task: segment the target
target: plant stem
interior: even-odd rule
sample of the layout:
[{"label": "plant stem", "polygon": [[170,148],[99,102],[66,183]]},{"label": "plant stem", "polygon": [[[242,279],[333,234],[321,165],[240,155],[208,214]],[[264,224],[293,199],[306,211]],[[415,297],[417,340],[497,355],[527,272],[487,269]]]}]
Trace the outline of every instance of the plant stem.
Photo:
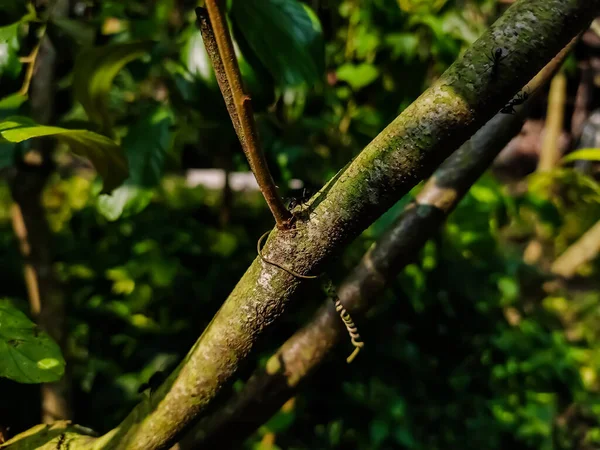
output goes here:
[{"label": "plant stem", "polygon": [[225,16],[217,0],[206,0],[207,16],[200,7],[196,9],[199,25],[207,51],[212,62],[215,74],[235,130],[237,134],[251,169],[255,176],[260,189],[275,219],[278,229],[288,229],[292,222],[293,216],[287,209],[279,195],[260,144],[250,97],[244,92],[242,79]]}]

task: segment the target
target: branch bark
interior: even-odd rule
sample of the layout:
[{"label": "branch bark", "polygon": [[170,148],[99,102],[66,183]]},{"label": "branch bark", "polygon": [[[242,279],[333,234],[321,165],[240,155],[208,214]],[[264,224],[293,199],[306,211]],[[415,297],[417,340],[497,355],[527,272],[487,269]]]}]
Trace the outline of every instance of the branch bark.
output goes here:
[{"label": "branch bark", "polygon": [[[429,89],[383,131],[315,197],[309,207],[309,221],[298,221],[294,230],[273,232],[263,251],[265,257],[299,273],[318,273],[329,258],[341,249],[444,159],[501,108],[509,95],[514,94],[584,27],[600,9],[600,0],[530,0],[517,2]],[[111,448],[148,450],[168,448],[202,414],[233,378],[267,324],[279,318],[303,282],[290,274],[256,259],[182,363],[150,399],[137,407],[113,433]],[[501,45],[507,53],[493,78],[490,73],[492,66],[487,56]]]},{"label": "branch bark", "polygon": [[[375,304],[379,294],[391,279],[417,256],[418,252],[454,209],[473,184],[485,171],[497,155],[521,128],[534,97],[533,95],[512,115],[499,113],[453,154],[439,167],[420,192],[416,199],[370,249],[337,290],[340,300],[354,317],[359,317]],[[347,334],[331,301],[327,301],[317,312],[312,320],[295,334],[268,360],[266,367],[256,370],[242,390],[216,411],[204,419],[180,442],[182,450],[220,448],[238,448],[261,424],[265,422],[291,397],[297,392],[299,386],[319,367],[338,344],[345,341]],[[576,43],[575,38],[523,90],[536,93],[550,78]]]},{"label": "branch bark", "polygon": [[287,209],[278,193],[261,146],[253,113],[250,97],[244,92],[242,78],[235,54],[226,19],[218,0],[206,0],[206,10],[200,7],[196,9],[199,27],[210,59],[213,65],[217,81],[225,101],[227,109],[251,169],[255,176],[260,189],[274,217],[279,229],[288,229],[291,225],[293,216]]},{"label": "branch bark", "polygon": [[[496,113],[517,90],[521,87],[600,12],[600,0],[521,0],[514,5],[424,93],[383,131],[350,163],[337,174],[311,201],[308,221],[298,220],[294,230],[274,230],[263,252],[266,257],[300,273],[318,273],[333,256],[457,148]],[[208,411],[209,406],[232,380],[266,326],[275,321],[298,292],[303,281],[257,258],[250,267],[181,364],[152,396],[137,406],[119,426],[94,442],[94,449],[165,449],[173,445],[187,428]],[[495,77],[491,76],[493,64],[487,57],[502,45],[507,56],[501,61]],[[20,450],[15,444],[10,450]],[[74,440],[71,448],[77,448]]]}]

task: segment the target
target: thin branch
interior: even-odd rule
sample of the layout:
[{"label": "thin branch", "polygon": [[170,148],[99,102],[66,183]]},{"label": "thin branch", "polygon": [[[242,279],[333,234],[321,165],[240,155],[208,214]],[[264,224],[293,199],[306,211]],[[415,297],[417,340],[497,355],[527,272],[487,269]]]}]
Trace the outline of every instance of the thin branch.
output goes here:
[{"label": "thin branch", "polygon": [[220,56],[214,33],[207,10],[201,7],[196,8],[197,24],[200,30],[205,48],[211,61],[218,84],[223,97],[235,131],[242,146],[244,145],[244,136],[236,109],[232,91],[228,82],[223,63]]},{"label": "thin branch", "polygon": [[548,100],[548,104],[545,127],[545,135],[543,141],[538,164],[537,171],[548,171],[553,169],[560,158],[560,137],[563,130],[565,109],[567,82],[565,73],[558,73],[551,82]]},{"label": "thin branch", "polygon": [[553,274],[561,276],[565,278],[571,278],[577,273],[577,269],[582,265],[592,260],[597,257],[600,250],[600,220],[587,231],[574,243],[556,259],[552,265],[551,270]]},{"label": "thin branch", "polygon": [[[410,263],[425,243],[444,221],[497,155],[520,129],[536,93],[553,75],[575,43],[575,39],[525,87],[523,91],[532,92],[532,96],[513,115],[500,113],[479,130],[475,135],[440,166],[424,187],[413,204],[409,205],[401,216],[371,248],[338,289],[339,298],[352,314],[359,316],[376,303],[388,280]],[[280,408],[283,403],[294,395],[300,383],[316,370],[325,359],[344,339],[345,333],[334,308],[328,301],[315,315],[311,321],[291,337],[269,360],[265,368],[258,369],[251,377],[244,388],[198,425],[182,442],[182,449],[237,448],[258,427]]]},{"label": "thin branch", "polygon": [[290,227],[293,218],[292,214],[288,211],[279,195],[260,144],[250,97],[244,92],[241,74],[233,48],[232,42],[225,16],[217,0],[206,0],[206,10],[208,14],[201,8],[196,9],[198,23],[224,99],[235,130],[237,134],[251,169],[255,176],[260,189],[275,219],[278,229],[286,229]]},{"label": "thin branch", "polygon": [[[25,74],[24,80],[22,86],[18,92],[18,94],[24,96],[28,94],[31,81],[33,76],[34,70],[35,65],[39,51],[41,40],[37,43],[31,53],[31,54],[26,57],[20,58],[20,62],[28,65]],[[45,30],[43,34],[45,35]]]}]

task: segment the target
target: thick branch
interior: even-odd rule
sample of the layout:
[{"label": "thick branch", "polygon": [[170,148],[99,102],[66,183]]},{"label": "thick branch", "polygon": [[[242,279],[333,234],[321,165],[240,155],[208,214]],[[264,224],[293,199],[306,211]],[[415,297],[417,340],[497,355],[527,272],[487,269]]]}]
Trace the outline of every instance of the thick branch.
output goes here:
[{"label": "thick branch", "polygon": [[[318,273],[326,259],[340,250],[436,166],[503,106],[506,101],[538,71],[600,11],[600,0],[528,0],[515,3],[439,80],[397,118],[322,190],[310,205],[310,221],[297,223],[295,231],[274,231],[263,252],[265,256],[299,273]],[[233,377],[267,324],[278,318],[301,285],[300,280],[277,268],[256,259],[180,366],[149,400],[138,406],[114,433],[110,448],[151,450],[168,448],[194,420],[200,416]],[[501,45],[507,54],[493,78],[488,55]]]},{"label": "thick branch", "polygon": [[[429,180],[414,201],[390,228],[371,248],[338,289],[340,300],[355,318],[375,304],[387,282],[416,257],[420,249],[454,209],[472,185],[489,166],[497,155],[520,130],[533,96],[521,107],[516,107],[516,115],[498,114],[483,127],[466,143],[443,163]],[[265,369],[258,369],[251,377],[242,391],[208,417],[200,422],[181,444],[183,449],[238,448],[257,427],[269,419],[296,391],[299,385],[317,368],[339,343],[347,341],[347,334],[333,305],[328,301],[316,314],[313,320],[291,337],[268,361]],[[535,92],[549,80],[576,42],[575,39],[523,89],[528,92]]]},{"label": "thick branch", "polygon": [[[325,263],[432,170],[489,119],[547,62],[600,12],[600,0],[527,0],[517,2],[434,84],[384,130],[349,164],[344,168],[322,189],[309,206],[309,221],[298,221],[295,230],[273,232],[263,252],[264,256],[300,273],[318,273]],[[182,363],[153,395],[135,408],[119,427],[100,438],[95,448],[155,450],[169,448],[193,422],[207,412],[207,408],[233,378],[266,326],[279,318],[303,282],[286,272],[263,262],[257,257]],[[506,54],[494,76],[488,55],[501,46]]]},{"label": "thick branch", "polygon": [[260,144],[250,98],[243,90],[242,78],[234,51],[225,16],[217,0],[206,0],[206,10],[208,14],[201,8],[196,9],[199,26],[223,96],[235,130],[237,134],[251,169],[255,176],[260,189],[276,221],[277,227],[281,229],[289,228],[293,217],[287,209],[279,195]]}]

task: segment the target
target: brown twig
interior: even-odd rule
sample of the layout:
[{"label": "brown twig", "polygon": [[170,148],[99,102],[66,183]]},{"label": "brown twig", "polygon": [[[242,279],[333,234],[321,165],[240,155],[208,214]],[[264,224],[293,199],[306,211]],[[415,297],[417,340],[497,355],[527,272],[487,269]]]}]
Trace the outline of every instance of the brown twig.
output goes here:
[{"label": "brown twig", "polygon": [[28,94],[31,83],[33,76],[35,66],[40,46],[41,38],[39,43],[38,42],[32,51],[31,54],[26,57],[20,58],[20,62],[28,65],[22,86],[18,92],[18,94],[24,96]]},{"label": "brown twig", "polygon": [[243,134],[239,118],[236,109],[233,95],[226,77],[224,65],[220,57],[217,44],[207,10],[204,8],[196,7],[197,25],[200,30],[207,53],[211,61],[219,87],[223,97],[235,131],[239,140],[243,145]]},{"label": "brown twig", "polygon": [[260,189],[276,221],[277,227],[281,229],[288,229],[292,222],[294,216],[288,211],[279,195],[260,144],[250,98],[243,89],[242,79],[235,55],[231,38],[224,14],[217,0],[206,0],[206,9],[196,8],[199,26],[223,96],[235,130],[237,134],[251,169],[255,176]]},{"label": "brown twig", "polygon": [[557,73],[551,83],[549,96],[544,138],[537,171],[550,171],[555,167],[560,157],[560,150],[559,146],[560,136],[563,130],[563,123],[565,110],[566,88],[567,81],[565,73]]}]

